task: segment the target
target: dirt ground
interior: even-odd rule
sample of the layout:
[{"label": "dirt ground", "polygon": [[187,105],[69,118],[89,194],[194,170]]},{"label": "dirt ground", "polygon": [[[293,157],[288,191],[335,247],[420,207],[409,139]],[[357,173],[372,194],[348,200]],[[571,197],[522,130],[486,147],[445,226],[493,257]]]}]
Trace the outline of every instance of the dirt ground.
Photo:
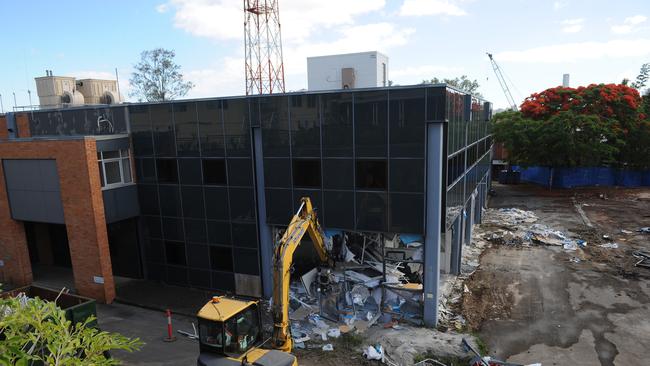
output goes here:
[{"label": "dirt ground", "polygon": [[[630,253],[639,249],[650,251],[650,235],[635,232],[641,227],[650,226],[650,189],[618,189],[548,190],[531,186],[494,186],[496,194],[490,201],[490,207],[515,207],[536,212],[542,223],[586,241],[587,246],[572,253],[555,246],[495,246],[483,252],[479,267],[466,283],[468,291],[464,295],[462,305],[469,326],[478,332],[493,356],[513,362],[529,363],[540,362],[546,365],[647,365],[647,351],[650,347],[650,270],[634,266],[635,260]],[[617,242],[619,249],[600,248],[600,244]]]}]

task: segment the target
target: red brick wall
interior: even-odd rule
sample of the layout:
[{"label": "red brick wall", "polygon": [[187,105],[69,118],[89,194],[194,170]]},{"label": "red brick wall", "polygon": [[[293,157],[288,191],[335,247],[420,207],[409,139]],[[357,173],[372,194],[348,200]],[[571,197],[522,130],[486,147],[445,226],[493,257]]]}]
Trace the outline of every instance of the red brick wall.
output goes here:
[{"label": "red brick wall", "polygon": [[16,121],[17,132],[17,136],[20,138],[26,138],[31,137],[31,131],[29,127],[29,117],[27,113],[20,113],[15,115]]},{"label": "red brick wall", "polygon": [[[101,188],[96,157],[96,144],[93,138],[75,140],[45,141],[10,141],[0,142],[0,158],[29,159],[56,159],[60,183],[61,195],[74,275],[75,288],[79,294],[109,303],[113,301],[115,294]],[[8,281],[21,285],[30,283],[32,279],[31,268],[24,230],[22,223],[11,219],[3,175],[0,182],[0,258],[6,262],[0,274]],[[94,283],[94,276],[103,277],[104,284]]]},{"label": "red brick wall", "polygon": [[6,116],[0,116],[0,140],[3,140],[8,138],[7,123]]}]

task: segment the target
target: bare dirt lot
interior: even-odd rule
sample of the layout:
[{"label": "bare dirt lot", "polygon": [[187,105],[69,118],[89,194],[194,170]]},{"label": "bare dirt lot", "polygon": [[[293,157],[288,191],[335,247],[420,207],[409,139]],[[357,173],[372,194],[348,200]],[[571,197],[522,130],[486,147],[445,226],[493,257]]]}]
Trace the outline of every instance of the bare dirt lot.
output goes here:
[{"label": "bare dirt lot", "polygon": [[[495,185],[496,195],[490,201],[490,207],[514,207],[534,211],[543,223],[587,242],[587,247],[574,251],[566,251],[560,246],[495,246],[482,253],[479,267],[466,283],[469,292],[463,297],[462,310],[470,327],[478,331],[493,356],[511,361],[524,363],[541,362],[546,365],[648,365],[647,352],[650,347],[650,269],[635,267],[634,249],[650,251],[650,235],[636,232],[640,227],[650,226],[650,189],[620,189],[548,190],[531,186],[503,186]],[[619,249],[603,248],[598,245],[617,242]]]}]

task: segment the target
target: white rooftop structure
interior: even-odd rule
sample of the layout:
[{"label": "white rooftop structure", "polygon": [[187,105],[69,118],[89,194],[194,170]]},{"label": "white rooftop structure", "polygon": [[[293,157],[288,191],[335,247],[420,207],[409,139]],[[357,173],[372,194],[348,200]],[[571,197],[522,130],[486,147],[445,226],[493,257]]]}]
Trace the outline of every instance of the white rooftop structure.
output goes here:
[{"label": "white rooftop structure", "polygon": [[376,51],[310,57],[307,58],[308,74],[308,90],[328,90],[362,88],[377,87],[388,86],[388,64],[389,60],[387,56]]}]

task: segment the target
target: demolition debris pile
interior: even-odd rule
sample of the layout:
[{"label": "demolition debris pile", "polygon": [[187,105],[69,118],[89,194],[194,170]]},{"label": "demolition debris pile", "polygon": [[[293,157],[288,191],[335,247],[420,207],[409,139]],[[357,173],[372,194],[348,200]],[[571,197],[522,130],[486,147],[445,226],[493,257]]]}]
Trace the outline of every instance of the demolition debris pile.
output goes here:
[{"label": "demolition debris pile", "polygon": [[[396,235],[389,237],[379,234],[357,233],[338,231],[328,231],[324,235],[332,255],[337,261],[336,268],[313,268],[292,282],[290,296],[290,315],[293,336],[296,348],[319,348],[325,351],[332,350],[333,346],[330,342],[346,333],[364,334],[373,324],[381,324],[383,328],[399,330],[408,325],[421,325],[423,300],[422,293],[423,253],[423,237],[415,235]],[[366,352],[374,357],[374,352]]]}]

